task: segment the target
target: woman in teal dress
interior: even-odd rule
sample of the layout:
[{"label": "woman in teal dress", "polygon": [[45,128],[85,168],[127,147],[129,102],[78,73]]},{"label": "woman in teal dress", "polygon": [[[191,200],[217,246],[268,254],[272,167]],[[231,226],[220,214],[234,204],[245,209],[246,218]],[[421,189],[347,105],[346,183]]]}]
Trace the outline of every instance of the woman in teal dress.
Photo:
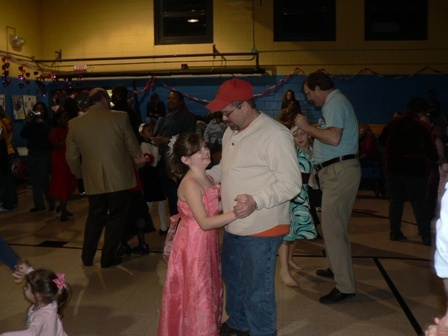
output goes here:
[{"label": "woman in teal dress", "polygon": [[297,270],[302,269],[293,261],[293,255],[298,239],[304,239],[308,240],[316,238],[317,232],[310,212],[310,208],[308,190],[308,181],[314,166],[312,159],[312,149],[310,143],[310,136],[302,130],[294,126],[291,130],[297,150],[297,156],[300,169],[302,176],[302,187],[299,194],[290,202],[290,233],[285,237],[283,242],[279,249],[280,263],[280,276],[287,286],[294,287],[298,287],[298,284],[291,275],[289,268]]}]

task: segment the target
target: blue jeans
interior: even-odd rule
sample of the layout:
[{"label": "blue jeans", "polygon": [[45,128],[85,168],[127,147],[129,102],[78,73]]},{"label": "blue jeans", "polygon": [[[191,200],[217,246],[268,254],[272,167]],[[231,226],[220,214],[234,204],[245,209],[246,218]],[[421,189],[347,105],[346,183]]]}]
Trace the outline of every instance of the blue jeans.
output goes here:
[{"label": "blue jeans", "polygon": [[226,290],[226,311],[229,317],[227,324],[232,328],[242,331],[250,330],[251,336],[277,336],[276,318],[277,319],[274,281],[277,251],[283,239],[283,236],[271,237],[238,236],[225,232],[223,240],[222,253],[222,272]]},{"label": "blue jeans", "polygon": [[18,264],[20,261],[20,259],[15,253],[9,245],[5,242],[1,236],[0,237],[0,261],[10,268],[12,272],[13,270],[14,272],[14,266]]}]

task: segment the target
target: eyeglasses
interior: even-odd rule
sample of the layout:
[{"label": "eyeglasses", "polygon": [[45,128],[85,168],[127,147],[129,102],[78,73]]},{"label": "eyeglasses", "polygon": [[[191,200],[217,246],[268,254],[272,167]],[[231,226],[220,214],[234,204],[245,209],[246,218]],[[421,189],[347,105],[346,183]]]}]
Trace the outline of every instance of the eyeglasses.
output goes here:
[{"label": "eyeglasses", "polygon": [[240,109],[241,108],[241,104],[235,107],[230,111],[226,112],[227,111],[221,111],[223,118],[224,116],[227,117],[237,109]]}]

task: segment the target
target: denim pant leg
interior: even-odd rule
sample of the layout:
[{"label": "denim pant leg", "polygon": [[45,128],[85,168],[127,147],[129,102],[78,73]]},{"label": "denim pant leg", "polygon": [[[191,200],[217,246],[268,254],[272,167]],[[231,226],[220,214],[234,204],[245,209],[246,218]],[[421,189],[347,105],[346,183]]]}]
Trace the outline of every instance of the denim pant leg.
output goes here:
[{"label": "denim pant leg", "polygon": [[13,270],[14,272],[14,266],[18,264],[20,261],[20,259],[15,253],[9,245],[5,242],[1,236],[0,237],[0,261],[10,268],[12,272]]},{"label": "denim pant leg", "polygon": [[277,318],[276,311],[275,288],[274,282],[277,251],[284,237],[265,237],[235,236],[225,231],[222,255],[222,266],[223,276],[226,287],[226,311],[229,316],[228,325],[233,328],[244,331],[249,329],[251,336],[277,336],[276,320]]}]

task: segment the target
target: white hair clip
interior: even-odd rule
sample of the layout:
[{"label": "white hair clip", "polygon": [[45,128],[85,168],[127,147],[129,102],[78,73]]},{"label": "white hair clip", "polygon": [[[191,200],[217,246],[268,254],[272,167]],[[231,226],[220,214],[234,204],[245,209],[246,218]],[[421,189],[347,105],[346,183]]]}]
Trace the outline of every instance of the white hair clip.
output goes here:
[{"label": "white hair clip", "polygon": [[172,136],[169,141],[168,146],[169,148],[168,155],[171,155],[173,153],[173,149],[174,145],[177,140],[179,136],[179,134]]}]

